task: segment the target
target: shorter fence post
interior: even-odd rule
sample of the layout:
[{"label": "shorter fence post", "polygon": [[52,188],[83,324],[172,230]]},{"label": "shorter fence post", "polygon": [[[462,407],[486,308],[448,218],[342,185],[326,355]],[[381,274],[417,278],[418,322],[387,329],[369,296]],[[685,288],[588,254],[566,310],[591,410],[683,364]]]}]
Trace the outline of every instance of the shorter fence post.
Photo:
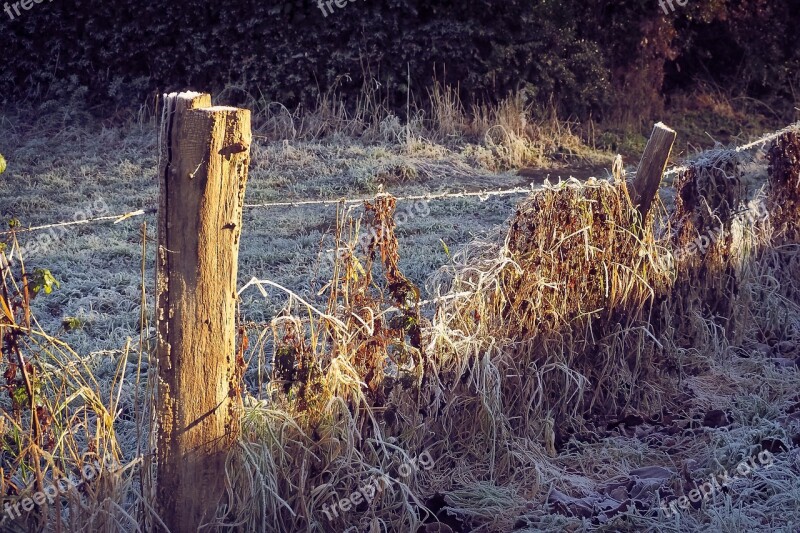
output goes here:
[{"label": "shorter fence post", "polygon": [[632,185],[631,198],[633,204],[638,207],[643,221],[646,217],[657,193],[673,146],[677,136],[676,132],[660,122],[655,125],[645,150]]}]

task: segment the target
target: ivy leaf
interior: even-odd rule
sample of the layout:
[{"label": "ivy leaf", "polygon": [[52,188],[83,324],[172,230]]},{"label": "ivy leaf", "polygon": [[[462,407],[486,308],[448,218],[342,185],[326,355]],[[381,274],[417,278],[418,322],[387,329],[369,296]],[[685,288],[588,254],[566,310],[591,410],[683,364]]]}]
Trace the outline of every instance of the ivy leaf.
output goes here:
[{"label": "ivy leaf", "polygon": [[18,405],[22,406],[27,405],[29,397],[25,388],[20,386],[13,390],[12,395],[12,400]]},{"label": "ivy leaf", "polygon": [[33,278],[31,282],[34,294],[38,294],[43,289],[46,294],[50,294],[54,288],[60,288],[60,284],[48,269],[36,269],[33,274]]}]

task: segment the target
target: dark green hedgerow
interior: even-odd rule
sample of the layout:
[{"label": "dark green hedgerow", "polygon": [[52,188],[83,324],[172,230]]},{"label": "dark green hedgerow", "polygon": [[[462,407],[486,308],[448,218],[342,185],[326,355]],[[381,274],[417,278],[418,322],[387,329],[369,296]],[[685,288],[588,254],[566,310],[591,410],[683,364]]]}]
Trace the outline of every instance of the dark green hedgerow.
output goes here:
[{"label": "dark green hedgerow", "polygon": [[[291,106],[310,103],[334,86],[354,99],[365,82],[380,86],[380,95],[393,109],[405,109],[409,74],[413,92],[422,96],[434,80],[458,86],[464,103],[494,101],[524,87],[541,106],[553,103],[564,116],[617,118],[626,122],[646,120],[660,109],[662,84],[681,89],[698,75],[719,82],[734,80],[741,91],[755,90],[761,96],[791,103],[791,88],[797,86],[799,53],[792,32],[800,20],[800,9],[793,0],[717,0],[691,3],[665,15],[656,2],[589,0],[475,0],[431,2],[420,0],[353,0],[324,17],[315,0],[206,2],[199,0],[154,1],[116,0],[76,0],[37,3],[13,19],[0,11],[0,40],[6,65],[0,74],[0,101],[13,102],[28,96],[49,98],[88,93],[90,103],[139,104],[154,91],[197,89],[218,93],[223,87],[238,86],[243,92],[229,91],[231,99],[246,94]],[[760,28],[755,36],[747,28]]]}]

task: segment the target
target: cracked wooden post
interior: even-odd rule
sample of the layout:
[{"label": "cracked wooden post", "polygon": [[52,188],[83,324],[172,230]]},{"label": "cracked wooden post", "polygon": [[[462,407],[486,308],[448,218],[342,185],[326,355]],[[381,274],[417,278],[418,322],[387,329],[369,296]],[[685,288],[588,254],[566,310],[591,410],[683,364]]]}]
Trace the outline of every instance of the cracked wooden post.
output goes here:
[{"label": "cracked wooden post", "polygon": [[647,145],[632,185],[631,198],[633,205],[637,206],[644,222],[652,203],[658,191],[671,151],[677,136],[676,132],[660,122],[655,125]]},{"label": "cracked wooden post", "polygon": [[211,107],[211,95],[194,93],[165,94],[159,165],[160,197],[158,220],[157,297],[157,360],[156,511],[172,533],[196,532],[201,524],[211,522],[224,492],[225,457],[239,436],[241,400],[240,390],[241,372],[235,357],[235,311],[238,252],[251,137],[249,110],[226,107]]}]

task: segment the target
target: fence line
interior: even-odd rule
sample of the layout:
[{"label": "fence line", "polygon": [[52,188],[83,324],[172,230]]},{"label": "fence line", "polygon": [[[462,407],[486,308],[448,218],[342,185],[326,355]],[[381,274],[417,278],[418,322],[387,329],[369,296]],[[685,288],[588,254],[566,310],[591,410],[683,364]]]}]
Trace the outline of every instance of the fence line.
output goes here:
[{"label": "fence line", "polygon": [[[326,318],[332,321],[341,327],[345,325],[338,319],[316,308],[300,295],[278,283],[268,279],[260,279],[254,276],[250,281],[243,286],[238,290],[237,295],[239,296],[250,287],[256,287],[264,298],[269,297],[265,287],[271,287],[284,292],[298,301],[309,310],[313,311],[322,318]],[[469,297],[475,293],[465,291],[416,302],[415,306],[426,306],[446,301]],[[398,311],[402,310],[395,307],[389,307],[383,312]]]},{"label": "fence line", "polygon": [[[429,201],[453,198],[479,197],[482,201],[491,197],[530,193],[536,190],[536,186],[532,183],[527,187],[517,187],[510,189],[454,192],[400,196],[395,198],[399,201],[413,201],[424,200]],[[0,237],[14,233],[25,233],[60,227],[111,221],[116,224],[133,217],[155,214],[157,210],[154,206],[122,214],[89,218],[78,221],[69,221],[4,231],[0,233]],[[357,204],[373,200],[375,196],[359,198],[348,198],[286,201],[255,204],[246,204],[242,207],[249,209],[260,208],[273,208],[277,207],[292,208],[315,205],[320,206],[344,204]],[[754,141],[731,149],[736,152],[742,152],[771,141],[790,131],[795,130],[800,126],[800,121],[777,131],[769,133]],[[664,177],[674,175],[689,169],[688,165],[674,166],[664,172]]]},{"label": "fence line", "polygon": [[[529,193],[535,191],[535,186],[532,182],[528,187],[517,187],[503,190],[503,189],[492,190],[452,192],[442,193],[431,193],[415,195],[399,196],[395,197],[397,201],[437,200],[448,198],[455,198],[478,197],[485,201],[490,197]],[[309,200],[278,202],[273,202],[258,204],[244,204],[245,208],[295,207],[313,205],[358,204],[367,201],[373,201],[375,197],[385,193],[378,193],[370,197],[356,198],[348,198],[317,200]]]},{"label": "fence line", "polygon": [[[533,183],[528,187],[519,187],[508,189],[435,193],[401,196],[395,198],[399,201],[436,200],[450,198],[456,198],[479,197],[484,200],[490,197],[519,194],[526,194],[536,190]],[[77,221],[69,221],[4,231],[0,232],[0,236],[38,231],[59,227],[78,225],[99,222],[107,222],[113,220],[115,224],[134,217],[157,213],[157,208],[147,208],[116,215],[93,217]],[[243,208],[297,207],[315,205],[359,204],[368,201],[373,201],[377,195],[389,193],[380,193],[368,197],[358,198],[347,198],[277,202],[257,204],[245,204]]]},{"label": "fence line", "polygon": [[[795,130],[800,126],[800,122],[796,122],[780,130],[767,134],[756,140],[746,144],[734,148],[731,150],[739,153],[753,148],[773,140],[790,131]],[[668,170],[664,173],[664,177],[680,173],[689,169],[688,165],[674,167]]]},{"label": "fence line", "polygon": [[114,220],[114,224],[116,224],[133,217],[156,213],[156,208],[148,208],[117,215],[93,217],[81,220],[63,222],[4,231],[0,232],[0,236],[5,235],[9,235],[13,233],[24,233],[44,230],[53,228],[85,224],[97,222]]}]

